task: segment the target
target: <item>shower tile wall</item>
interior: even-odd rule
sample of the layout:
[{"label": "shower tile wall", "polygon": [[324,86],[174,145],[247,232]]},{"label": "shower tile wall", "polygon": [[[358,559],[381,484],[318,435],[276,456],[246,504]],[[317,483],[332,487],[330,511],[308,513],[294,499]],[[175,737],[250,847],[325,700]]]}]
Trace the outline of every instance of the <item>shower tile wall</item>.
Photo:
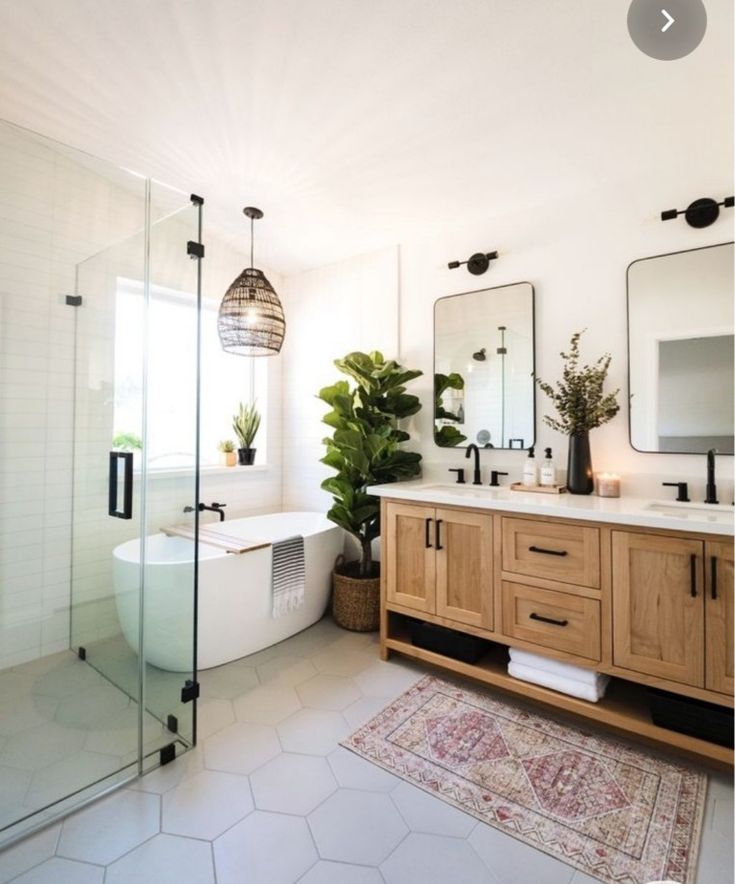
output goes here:
[{"label": "shower tile wall", "polygon": [[[0,669],[69,648],[74,354],[74,308],[64,305],[64,295],[75,291],[75,267],[81,260],[138,231],[142,221],[140,194],[125,190],[39,140],[0,123],[0,333],[0,640]],[[105,481],[91,494],[79,494],[101,468],[106,475],[111,426],[111,401],[96,400],[77,453],[77,466],[83,466],[77,487],[77,527],[84,523],[84,532],[75,532],[75,602],[88,602],[76,609],[81,623],[99,639],[119,632],[111,596],[111,547],[136,534],[124,521],[106,519]],[[226,501],[230,516],[277,510],[281,504],[280,358],[269,361],[268,470],[202,475],[202,499]],[[207,236],[204,285],[205,295],[216,298],[242,269],[243,255]],[[115,277],[101,273],[99,290],[90,294],[82,314],[87,339],[105,342],[112,352],[113,318],[105,294]],[[182,518],[181,482],[164,476],[153,479],[148,498],[150,530]],[[102,395],[97,378],[82,377],[81,389]],[[88,354],[80,350],[79,366],[89,365]],[[279,275],[267,271],[277,288]],[[202,389],[206,396],[206,369]]]}]

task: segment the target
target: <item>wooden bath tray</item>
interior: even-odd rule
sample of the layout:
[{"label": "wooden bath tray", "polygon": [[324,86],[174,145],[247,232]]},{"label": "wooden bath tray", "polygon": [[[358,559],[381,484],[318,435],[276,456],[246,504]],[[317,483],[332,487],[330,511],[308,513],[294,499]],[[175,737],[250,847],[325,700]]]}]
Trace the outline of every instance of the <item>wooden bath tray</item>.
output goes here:
[{"label": "wooden bath tray", "polygon": [[544,486],[539,485],[526,486],[521,483],[514,483],[510,485],[511,491],[535,493],[556,494],[565,493],[567,489],[565,485]]},{"label": "wooden bath tray", "polygon": [[[206,525],[199,528],[199,541],[223,549],[229,553],[238,555],[247,552],[272,546],[270,542],[264,541],[249,541],[234,537],[219,529]],[[178,525],[161,528],[162,532],[168,536],[176,536],[195,541],[195,535],[193,527],[186,525]]]}]

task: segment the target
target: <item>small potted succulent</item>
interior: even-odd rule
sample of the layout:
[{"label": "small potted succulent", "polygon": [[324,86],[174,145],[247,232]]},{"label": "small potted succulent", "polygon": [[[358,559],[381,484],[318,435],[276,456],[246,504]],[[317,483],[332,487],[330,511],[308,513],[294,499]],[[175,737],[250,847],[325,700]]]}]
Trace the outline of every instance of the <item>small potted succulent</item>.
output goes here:
[{"label": "small potted succulent", "polygon": [[239,412],[233,416],[233,428],[240,444],[238,451],[239,465],[251,465],[255,462],[256,449],[252,446],[261,424],[261,417],[256,408],[256,401],[246,405],[241,402],[239,406]]},{"label": "small potted succulent", "polygon": [[237,462],[237,456],[234,440],[224,440],[219,443],[218,448],[221,455],[221,462],[223,466],[230,467],[234,467]]}]

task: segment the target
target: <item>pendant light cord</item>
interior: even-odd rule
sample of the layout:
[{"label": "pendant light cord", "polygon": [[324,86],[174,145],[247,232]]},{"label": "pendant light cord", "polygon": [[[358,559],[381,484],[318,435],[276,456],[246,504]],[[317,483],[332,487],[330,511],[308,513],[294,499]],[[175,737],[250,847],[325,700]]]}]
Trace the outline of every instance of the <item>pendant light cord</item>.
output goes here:
[{"label": "pendant light cord", "polygon": [[254,267],[253,257],[254,251],[254,218],[250,217],[251,227],[251,259],[250,268],[253,269]]}]

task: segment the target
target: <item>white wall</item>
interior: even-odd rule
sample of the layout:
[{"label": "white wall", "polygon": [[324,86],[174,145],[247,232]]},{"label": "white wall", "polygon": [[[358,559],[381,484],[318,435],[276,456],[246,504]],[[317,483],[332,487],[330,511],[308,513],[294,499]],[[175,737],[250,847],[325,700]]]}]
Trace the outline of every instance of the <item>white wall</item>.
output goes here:
[{"label": "white wall", "polygon": [[333,365],[333,360],[356,350],[379,350],[387,356],[394,356],[398,349],[398,249],[391,248],[359,256],[349,261],[331,265],[284,279],[283,292],[288,327],[283,349],[284,377],[282,390],[284,454],[283,505],[285,510],[315,509],[322,512],[328,508],[330,496],[320,490],[321,480],[334,472],[318,463],[324,452],[322,440],[330,429],[320,422],[328,407],[317,398],[318,391],[343,377]]},{"label": "white wall", "polygon": [[[586,328],[581,349],[586,362],[606,352],[613,354],[608,389],[620,388],[621,412],[613,421],[591,433],[594,470],[620,472],[625,494],[667,496],[661,481],[689,480],[692,500],[704,498],[705,458],[697,455],[641,454],[629,444],[627,407],[626,267],[637,258],[725,241],[733,237],[733,213],[726,210],[713,228],[695,231],[682,221],[661,223],[659,210],[682,201],[682,180],[671,172],[658,181],[640,181],[635,174],[635,157],[620,158],[621,168],[611,169],[604,187],[571,195],[567,201],[538,206],[536,210],[468,224],[454,218],[441,237],[406,239],[397,252],[381,251],[379,264],[364,257],[285,279],[292,346],[285,355],[284,418],[290,454],[284,469],[284,506],[315,506],[324,509],[328,502],[317,486],[325,471],[319,467],[322,410],[311,397],[321,384],[333,378],[328,361],[358,344],[363,350],[382,346],[390,357],[398,353],[405,366],[425,372],[410,388],[423,399],[423,410],[410,421],[411,447],[423,454],[426,473],[448,479],[447,467],[464,464],[462,452],[436,448],[432,439],[433,305],[436,299],[480,284],[494,287],[527,280],[535,286],[537,371],[544,380],[555,381],[563,368],[560,354],[575,331]],[[720,170],[686,165],[686,194],[732,191],[732,173],[724,157]],[[540,418],[551,411],[545,397],[537,392],[537,450],[551,445],[558,467],[566,467],[567,440],[547,427]],[[449,270],[446,262],[498,247],[500,255],[483,278],[470,277],[465,269]],[[523,454],[504,451],[482,453],[484,469],[508,469],[512,481],[520,476]],[[732,458],[720,457],[718,471],[721,501],[732,496]],[[395,294],[386,295],[396,271],[400,274],[400,323],[396,325]],[[667,141],[667,151],[675,150],[675,142]]]}]

